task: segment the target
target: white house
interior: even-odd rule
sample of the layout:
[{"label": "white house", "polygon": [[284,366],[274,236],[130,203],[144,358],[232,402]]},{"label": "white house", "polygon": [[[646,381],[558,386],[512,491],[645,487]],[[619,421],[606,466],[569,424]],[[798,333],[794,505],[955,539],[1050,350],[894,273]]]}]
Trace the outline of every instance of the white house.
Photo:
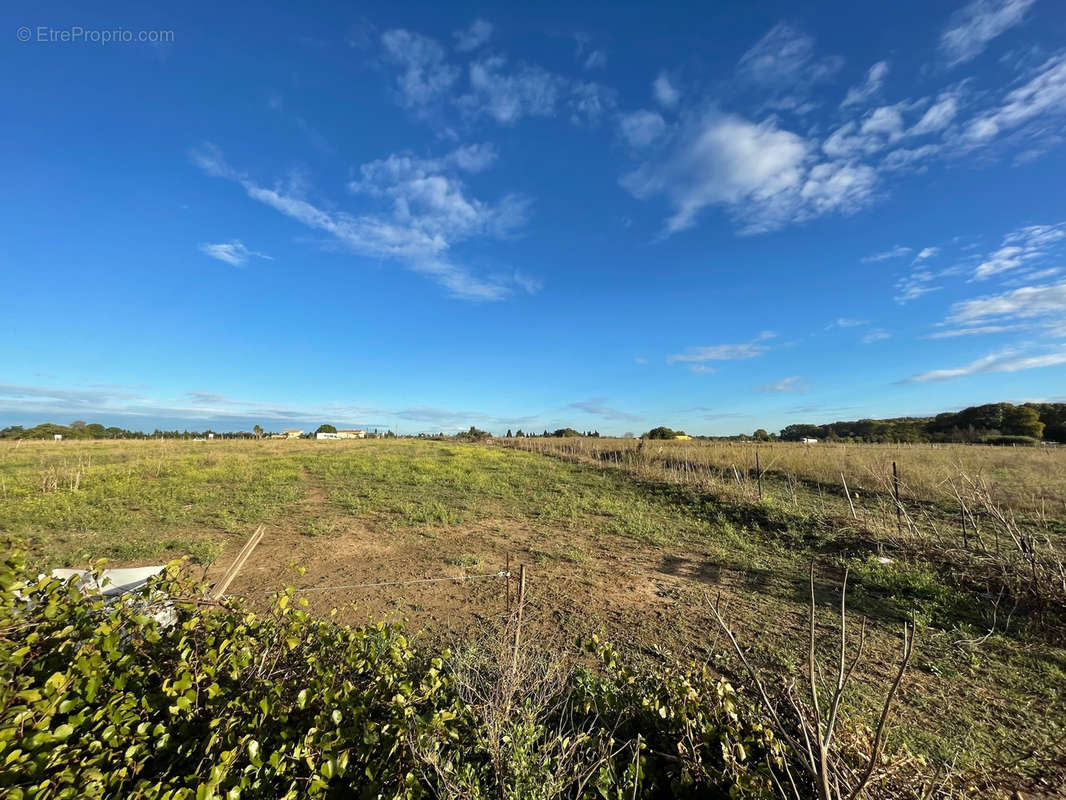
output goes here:
[{"label": "white house", "polygon": [[340,433],[321,432],[317,432],[316,435],[316,439],[320,440],[331,439],[338,439],[343,438],[338,434]]},{"label": "white house", "polygon": [[800,440],[801,443],[808,444],[818,443],[818,438],[811,438],[805,437]]},{"label": "white house", "polygon": [[348,439],[365,438],[366,434],[365,430],[359,429],[348,429],[344,430],[338,430],[335,438]]},{"label": "white house", "polygon": [[58,441],[63,439],[63,435],[61,434],[54,434],[54,440]]}]

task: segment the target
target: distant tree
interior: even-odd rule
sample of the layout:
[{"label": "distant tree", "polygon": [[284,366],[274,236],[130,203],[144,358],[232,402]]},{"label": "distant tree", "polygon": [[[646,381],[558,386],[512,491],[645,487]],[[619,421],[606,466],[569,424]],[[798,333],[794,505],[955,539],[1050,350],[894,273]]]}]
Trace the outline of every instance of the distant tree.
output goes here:
[{"label": "distant tree", "polygon": [[521,429],[518,429],[518,430],[515,435],[517,439],[518,438],[524,437],[525,435]]},{"label": "distant tree", "polygon": [[1010,406],[1003,411],[1002,434],[1010,436],[1021,436],[1039,439],[1043,436],[1045,425],[1040,419],[1038,411],[1034,408],[1027,406]]},{"label": "distant tree", "polygon": [[644,438],[651,439],[673,439],[680,435],[685,435],[683,431],[676,431],[664,426],[659,426],[651,430],[644,434]]},{"label": "distant tree", "polygon": [[766,441],[770,441],[770,437],[768,433],[765,429],[760,428],[754,431],[752,438],[756,441],[764,442]]},{"label": "distant tree", "polygon": [[316,429],[315,433],[336,433],[337,429],[333,425],[327,424],[322,424]]},{"label": "distant tree", "polygon": [[69,427],[73,430],[80,430],[86,428],[87,424],[83,421],[79,420],[71,423]]},{"label": "distant tree", "polygon": [[508,429],[506,433],[506,437],[508,438],[512,438],[512,433],[511,429]]},{"label": "distant tree", "polygon": [[253,432],[256,439],[261,439],[264,433],[263,429],[260,425],[256,424],[253,429]]},{"label": "distant tree", "polygon": [[558,429],[551,434],[551,436],[560,438],[567,437],[579,437],[583,435],[580,432],[572,428],[566,428]]}]

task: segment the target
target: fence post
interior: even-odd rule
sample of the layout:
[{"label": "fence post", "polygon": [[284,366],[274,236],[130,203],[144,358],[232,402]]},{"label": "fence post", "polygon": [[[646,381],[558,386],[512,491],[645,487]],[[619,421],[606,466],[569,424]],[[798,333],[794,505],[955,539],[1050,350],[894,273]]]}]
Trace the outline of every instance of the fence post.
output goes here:
[{"label": "fence post", "polygon": [[762,500],[763,498],[763,491],[761,477],[761,468],[760,461],[759,452],[760,451],[756,450],[756,466],[758,490],[759,499]]},{"label": "fence post", "polygon": [[894,460],[893,465],[893,486],[896,505],[897,527],[897,535],[901,535],[901,508],[899,490],[899,480],[898,475],[897,464]]},{"label": "fence post", "polygon": [[513,644],[513,670],[517,670],[523,612],[526,581],[526,569],[523,563],[519,569],[519,580],[517,604],[517,611]]}]

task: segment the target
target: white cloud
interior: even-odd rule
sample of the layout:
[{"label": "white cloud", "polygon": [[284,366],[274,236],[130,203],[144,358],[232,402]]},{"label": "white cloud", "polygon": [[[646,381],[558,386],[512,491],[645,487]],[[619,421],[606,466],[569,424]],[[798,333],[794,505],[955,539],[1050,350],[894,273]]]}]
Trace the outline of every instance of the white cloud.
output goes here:
[{"label": "white cloud", "polygon": [[938,255],[940,251],[940,247],[926,247],[921,250],[914,259],[914,264],[934,257]]},{"label": "white cloud", "polygon": [[569,103],[571,111],[571,122],[576,125],[586,124],[595,125],[604,116],[613,110],[616,104],[615,91],[601,84],[593,82],[575,82],[570,86]]},{"label": "white cloud", "polygon": [[205,243],[200,245],[200,250],[211,257],[234,266],[244,266],[251,256],[271,260],[271,256],[258,252],[250,250],[239,240],[233,240],[225,243]]},{"label": "white cloud", "polygon": [[854,319],[841,317],[837,319],[827,327],[831,328],[836,327],[845,328],[858,327],[869,323],[865,320]]},{"label": "white cloud", "polygon": [[639,148],[648,146],[660,137],[666,131],[666,124],[661,115],[656,112],[645,110],[640,110],[621,115],[619,119],[619,130],[621,135],[631,146]]},{"label": "white cloud", "polygon": [[886,154],[880,165],[881,170],[890,171],[908,169],[933,156],[941,152],[942,146],[935,144],[929,144],[914,148],[899,148]]},{"label": "white cloud", "polygon": [[653,83],[653,93],[656,101],[663,107],[668,109],[672,109],[676,107],[680,98],[680,91],[674,87],[665,72],[660,72]]},{"label": "white cloud", "polygon": [[1032,225],[1021,228],[1005,236],[1002,246],[997,250],[986,256],[976,268],[974,275],[975,279],[982,280],[1032,263],[1046,257],[1053,245],[1066,239],[1066,222],[1050,225]]},{"label": "white cloud", "polygon": [[1066,283],[1022,287],[997,295],[957,302],[951,308],[948,318],[949,323],[963,323],[991,318],[1011,318],[1024,319],[1053,314],[1066,313]]},{"label": "white cloud", "polygon": [[449,258],[449,250],[456,244],[474,237],[506,236],[524,222],[528,202],[518,195],[506,195],[493,204],[471,197],[454,172],[463,164],[481,167],[487,158],[486,152],[460,149],[440,159],[419,159],[406,155],[394,155],[362,165],[360,178],[349,183],[350,192],[386,202],[384,209],[376,213],[356,214],[323,210],[284,186],[264,187],[229,167],[216,147],[208,146],[192,154],[193,161],[210,175],[224,177],[240,184],[250,197],[309,227],[329,234],[352,251],[371,257],[398,260],[409,269],[432,278],[457,298],[475,300],[499,300],[509,295],[518,283],[513,276],[481,278]]},{"label": "white cloud", "polygon": [[425,106],[444,96],[458,80],[461,72],[458,68],[447,63],[444,49],[436,40],[414,32],[402,29],[385,31],[381,38],[385,59],[402,70],[397,79],[397,88],[404,105],[413,108]]},{"label": "white cloud", "polygon": [[983,51],[988,42],[1022,21],[1033,0],[975,0],[953,14],[946,29],[942,33],[940,42],[941,48],[949,63],[953,66],[972,59]]},{"label": "white cloud", "polygon": [[1022,329],[1026,326],[1020,325],[981,325],[962,328],[949,329],[937,331],[924,338],[931,339],[940,339],[957,338],[967,336],[993,334],[1017,331]]},{"label": "white cloud", "polygon": [[456,41],[455,47],[458,51],[465,52],[473,51],[488,42],[492,35],[495,26],[480,18],[473,21],[468,28],[452,33]]},{"label": "white cloud", "polygon": [[943,287],[931,285],[931,283],[937,276],[933,273],[926,270],[920,270],[903,277],[896,284],[897,293],[893,299],[901,305],[938,290]]},{"label": "white cloud", "polygon": [[803,392],[807,391],[807,386],[803,384],[801,376],[790,376],[775,382],[770,383],[757,387],[758,391],[769,392],[782,393]]},{"label": "white cloud", "polygon": [[584,69],[605,69],[607,64],[607,54],[602,50],[592,50],[584,61]]},{"label": "white cloud", "polygon": [[716,345],[690,348],[684,353],[672,355],[667,358],[667,363],[682,363],[701,364],[708,361],[735,360],[743,360],[759,356],[768,351],[770,347],[765,343],[777,335],[771,331],[764,331],[752,341],[736,344]]},{"label": "white cloud", "polygon": [[740,58],[736,72],[742,79],[770,90],[775,97],[770,104],[777,107],[802,110],[806,107],[800,100],[812,85],[830,77],[838,71],[844,60],[835,56],[816,58],[814,54],[814,38],[785,23],[778,23]]},{"label": "white cloud", "polygon": [[889,70],[889,65],[887,61],[879,61],[869,68],[862,85],[850,88],[841,104],[842,108],[861,103],[879,91]]},{"label": "white cloud", "polygon": [[862,337],[861,342],[864,344],[869,344],[889,339],[893,336],[890,332],[883,329],[875,329],[870,331]]},{"label": "white cloud", "polygon": [[1062,114],[1066,108],[1066,54],[1059,54],[1047,60],[1028,83],[1008,93],[999,106],[976,117],[968,123],[964,133],[964,141],[971,145],[987,143],[1005,130],[1017,127],[1044,113]]},{"label": "white cloud", "polygon": [[913,250],[909,247],[897,245],[889,250],[876,253],[862,258],[861,261],[865,263],[874,262],[881,262],[887,260],[901,258],[910,254]]},{"label": "white cloud", "polygon": [[521,64],[509,71],[506,59],[498,55],[470,63],[469,71],[470,92],[458,99],[460,107],[473,115],[486,114],[500,123],[511,124],[526,116],[554,116],[560,98],[566,87],[566,80],[537,66]]},{"label": "white cloud", "polygon": [[940,381],[982,373],[995,372],[1013,372],[1062,364],[1066,364],[1066,349],[1037,355],[1026,355],[1015,349],[1008,348],[985,356],[960,367],[932,370],[920,373],[905,379],[902,383],[920,383]]},{"label": "white cloud", "polygon": [[958,112],[959,100],[957,93],[946,92],[939,95],[936,102],[926,110],[920,120],[907,131],[908,136],[922,136],[940,131],[947,127],[954,119]]},{"label": "white cloud", "polygon": [[666,226],[668,234],[691,227],[700,211],[711,205],[722,205],[751,233],[771,230],[831,212],[850,213],[865,203],[873,192],[876,176],[871,167],[851,162],[818,162],[809,143],[797,134],[777,127],[771,120],[758,125],[736,115],[710,114],[690,119],[664,157],[647,162],[622,178],[621,184],[639,199],[664,194],[675,209]]}]

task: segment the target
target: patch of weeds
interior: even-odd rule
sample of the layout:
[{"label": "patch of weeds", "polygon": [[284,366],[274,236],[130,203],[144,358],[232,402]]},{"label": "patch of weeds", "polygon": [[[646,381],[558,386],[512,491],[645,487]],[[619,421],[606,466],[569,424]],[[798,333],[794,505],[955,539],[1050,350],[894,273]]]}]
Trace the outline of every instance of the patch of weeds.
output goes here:
[{"label": "patch of weeds", "polygon": [[302,531],[305,536],[314,537],[333,534],[337,532],[338,528],[337,522],[332,520],[328,520],[310,519],[306,528]]},{"label": "patch of weeds", "polygon": [[943,629],[955,628],[960,620],[973,617],[972,601],[965,595],[947,584],[930,566],[900,560],[882,561],[872,556],[864,561],[853,561],[849,565],[856,582],[853,595],[856,605],[868,605],[870,600],[886,602],[896,615],[904,618],[913,613],[919,623],[931,624]]},{"label": "patch of weeds", "polygon": [[476,568],[482,564],[482,560],[479,555],[470,553],[464,553],[459,555],[445,558],[445,563],[452,565],[469,569]]},{"label": "patch of weeds", "polygon": [[201,540],[191,544],[188,548],[188,552],[191,559],[194,563],[207,567],[214,563],[221,555],[224,549],[224,543],[212,540]]}]

